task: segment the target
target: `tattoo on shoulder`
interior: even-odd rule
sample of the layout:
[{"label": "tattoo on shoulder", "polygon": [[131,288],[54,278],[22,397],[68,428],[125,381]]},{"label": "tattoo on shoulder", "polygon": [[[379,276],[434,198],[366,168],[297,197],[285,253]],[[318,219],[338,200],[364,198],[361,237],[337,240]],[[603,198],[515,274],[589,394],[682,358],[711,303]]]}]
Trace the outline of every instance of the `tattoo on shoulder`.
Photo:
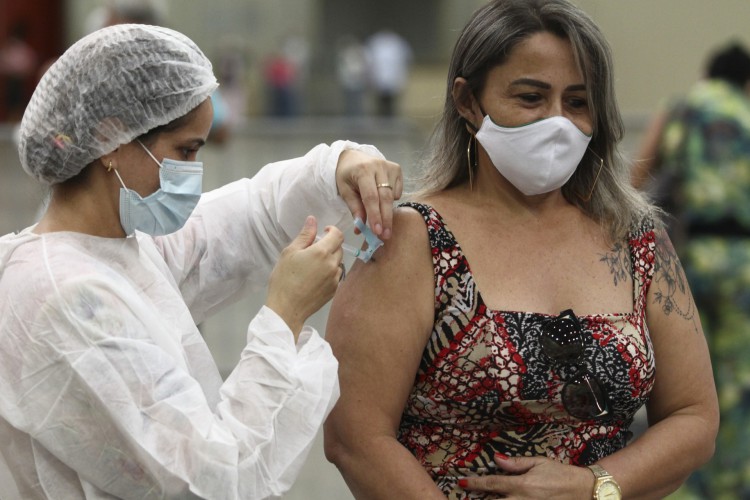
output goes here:
[{"label": "tattoo on shoulder", "polygon": [[656,235],[656,244],[654,270],[652,284],[654,296],[654,303],[660,307],[666,316],[676,314],[692,324],[695,332],[700,333],[699,318],[696,306],[689,289],[687,279],[676,252],[669,238],[664,230],[657,230]]},{"label": "tattoo on shoulder", "polygon": [[617,242],[611,251],[603,255],[599,260],[608,266],[613,277],[613,281],[615,286],[621,283],[625,283],[629,279],[632,274],[632,266],[629,248],[625,245]]}]

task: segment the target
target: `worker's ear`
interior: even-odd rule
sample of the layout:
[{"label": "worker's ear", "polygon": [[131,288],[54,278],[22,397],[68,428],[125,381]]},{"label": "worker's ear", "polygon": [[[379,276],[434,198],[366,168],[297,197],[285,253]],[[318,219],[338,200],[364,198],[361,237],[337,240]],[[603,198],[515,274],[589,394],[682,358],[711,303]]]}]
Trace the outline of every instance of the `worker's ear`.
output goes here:
[{"label": "worker's ear", "polygon": [[113,151],[100,157],[98,161],[101,165],[109,171],[119,168],[118,159],[119,147]]}]

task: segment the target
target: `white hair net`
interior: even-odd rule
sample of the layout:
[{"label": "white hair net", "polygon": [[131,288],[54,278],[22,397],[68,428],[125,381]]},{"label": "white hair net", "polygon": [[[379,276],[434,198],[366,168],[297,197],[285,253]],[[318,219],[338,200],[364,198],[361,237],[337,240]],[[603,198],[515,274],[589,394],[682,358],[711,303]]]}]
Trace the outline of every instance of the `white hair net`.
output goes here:
[{"label": "white hair net", "polygon": [[206,99],[218,86],[210,61],[188,37],[168,28],[135,24],[123,24],[103,28],[81,39],[68,49],[46,72],[39,83],[24,113],[20,130],[19,156],[24,170],[45,184],[56,184],[77,175],[86,165],[150,130],[185,115]]}]

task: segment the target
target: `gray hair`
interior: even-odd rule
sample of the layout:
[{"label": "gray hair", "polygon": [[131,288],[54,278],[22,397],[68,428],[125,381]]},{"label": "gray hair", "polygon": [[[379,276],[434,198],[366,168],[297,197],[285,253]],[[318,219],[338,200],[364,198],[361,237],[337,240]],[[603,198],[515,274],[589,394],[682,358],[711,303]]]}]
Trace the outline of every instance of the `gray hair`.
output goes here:
[{"label": "gray hair", "polygon": [[566,0],[494,0],[477,10],[462,31],[454,48],[449,68],[444,110],[430,140],[430,151],[425,159],[417,181],[421,188],[417,195],[427,195],[468,181],[470,175],[467,157],[467,146],[472,137],[457,109],[451,92],[455,78],[466,78],[468,91],[478,95],[482,92],[490,69],[506,62],[508,55],[517,44],[536,33],[549,32],[569,40],[585,80],[591,112],[594,119],[593,134],[589,147],[570,180],[563,186],[562,191],[567,200],[581,209],[605,228],[613,240],[620,239],[640,223],[646,214],[659,212],[631,185],[629,167],[620,156],[617,147],[624,134],[624,128],[615,97],[612,59],[609,45],[598,27],[583,11]]}]

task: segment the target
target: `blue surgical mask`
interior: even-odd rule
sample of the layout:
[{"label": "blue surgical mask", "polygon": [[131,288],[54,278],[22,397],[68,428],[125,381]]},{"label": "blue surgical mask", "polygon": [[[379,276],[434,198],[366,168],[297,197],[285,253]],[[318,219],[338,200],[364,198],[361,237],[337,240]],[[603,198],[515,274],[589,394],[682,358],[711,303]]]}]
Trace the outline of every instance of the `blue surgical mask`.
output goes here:
[{"label": "blue surgical mask", "polygon": [[170,234],[182,228],[194,210],[201,196],[203,167],[202,162],[179,161],[166,158],[160,163],[146,147],[138,141],[151,158],[159,165],[160,188],[150,195],[144,198],[134,191],[126,188],[119,174],[115,171],[121,184],[119,209],[121,225],[128,236],[137,230],[153,236]]}]

